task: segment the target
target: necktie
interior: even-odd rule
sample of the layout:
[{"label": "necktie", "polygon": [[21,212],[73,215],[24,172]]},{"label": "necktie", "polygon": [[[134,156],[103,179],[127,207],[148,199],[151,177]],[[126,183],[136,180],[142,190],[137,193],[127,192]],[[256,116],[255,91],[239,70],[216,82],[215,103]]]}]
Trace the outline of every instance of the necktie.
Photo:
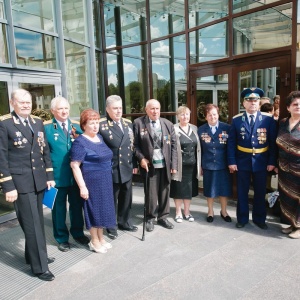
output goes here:
[{"label": "necktie", "polygon": [[151,121],[153,129],[154,128],[156,127],[156,121]]},{"label": "necktie", "polygon": [[29,124],[29,122],[26,118],[24,121],[24,126],[28,132],[29,134],[30,132],[31,136],[33,136],[33,132]]},{"label": "necktie", "polygon": [[120,121],[118,121],[116,122],[118,126],[122,132],[123,134],[123,129]]},{"label": "necktie", "polygon": [[64,133],[66,137],[68,136],[68,132],[66,128],[66,125],[63,121],[62,126],[62,128]]},{"label": "necktie", "polygon": [[254,115],[250,115],[249,118],[250,116],[250,125],[251,131],[254,125]]},{"label": "necktie", "polygon": [[216,134],[215,133],[217,129],[217,127],[216,126],[212,126],[211,128],[212,134]]}]

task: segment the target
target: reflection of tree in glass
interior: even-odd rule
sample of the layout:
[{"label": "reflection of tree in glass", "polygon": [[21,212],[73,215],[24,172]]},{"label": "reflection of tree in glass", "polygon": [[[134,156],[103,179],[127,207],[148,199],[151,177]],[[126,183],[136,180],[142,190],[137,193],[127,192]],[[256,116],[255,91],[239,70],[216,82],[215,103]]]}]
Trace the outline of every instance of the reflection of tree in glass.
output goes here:
[{"label": "reflection of tree in glass", "polygon": [[109,83],[108,90],[109,95],[119,95],[119,90],[118,86],[115,86],[115,85],[111,83],[110,85]]},{"label": "reflection of tree in glass", "polygon": [[219,117],[220,121],[224,122],[228,122],[229,115],[228,110],[228,91],[226,90],[222,91],[218,91],[218,99],[219,113]]},{"label": "reflection of tree in glass", "polygon": [[[133,81],[128,84],[125,89],[126,104],[126,108],[129,104],[130,109],[130,113],[142,113],[143,111],[143,106],[144,100],[142,86],[143,88],[142,83],[137,81]],[[127,110],[126,113],[128,113]]]},{"label": "reflection of tree in glass", "polygon": [[52,119],[52,115],[48,112],[46,110],[40,109],[35,109],[33,110],[32,110],[31,114],[40,118],[44,121],[50,120]]},{"label": "reflection of tree in glass", "polygon": [[187,92],[185,91],[178,91],[178,107],[184,105],[188,104],[187,103]]},{"label": "reflection of tree in glass", "polygon": [[161,106],[161,111],[165,112],[172,111],[173,111],[172,104],[170,100],[170,82],[168,82],[162,87],[157,89],[157,100],[160,102]]},{"label": "reflection of tree in glass", "polygon": [[198,120],[202,123],[204,123],[206,121],[205,116],[205,107],[206,103],[202,101],[198,103],[197,110],[197,114]]}]

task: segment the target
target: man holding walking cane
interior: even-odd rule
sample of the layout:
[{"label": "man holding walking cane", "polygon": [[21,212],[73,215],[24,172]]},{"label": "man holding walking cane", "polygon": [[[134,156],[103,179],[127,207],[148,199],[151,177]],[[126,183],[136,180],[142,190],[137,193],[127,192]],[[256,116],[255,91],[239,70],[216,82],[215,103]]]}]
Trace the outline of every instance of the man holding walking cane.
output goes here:
[{"label": "man holding walking cane", "polygon": [[135,153],[140,165],[140,172],[144,179],[145,194],[146,210],[146,229],[149,233],[154,230],[154,225],[153,221],[157,216],[157,224],[168,229],[173,229],[174,225],[166,219],[170,212],[169,199],[169,195],[171,178],[171,174],[177,172],[178,165],[177,160],[176,138],[173,124],[165,118],[160,118],[160,102],[154,99],[147,100],[145,109],[147,115],[136,119],[134,122],[134,143]]}]

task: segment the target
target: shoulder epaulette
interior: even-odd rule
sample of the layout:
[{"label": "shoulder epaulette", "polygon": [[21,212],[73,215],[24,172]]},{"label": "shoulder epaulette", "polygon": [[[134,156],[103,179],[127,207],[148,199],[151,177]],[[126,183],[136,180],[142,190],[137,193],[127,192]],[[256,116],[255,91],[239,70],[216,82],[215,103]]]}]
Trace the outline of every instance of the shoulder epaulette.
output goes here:
[{"label": "shoulder epaulette", "polygon": [[50,120],[44,121],[43,123],[44,125],[51,124],[52,123],[52,119]]},{"label": "shoulder epaulette", "polygon": [[234,116],[233,115],[233,120],[235,118],[243,115],[243,113],[239,113],[241,114],[238,114]]},{"label": "shoulder epaulette", "polygon": [[34,115],[30,115],[31,118],[43,120],[39,117]]},{"label": "shoulder epaulette", "polygon": [[71,120],[71,123],[78,124],[80,124],[80,122],[76,120]]},{"label": "shoulder epaulette", "polygon": [[132,121],[128,119],[124,118],[122,118],[125,122],[132,123]]},{"label": "shoulder epaulette", "polygon": [[0,117],[0,121],[2,121],[12,118],[12,115],[11,114],[8,114],[4,115]]},{"label": "shoulder epaulette", "polygon": [[261,112],[261,114],[267,116],[272,117],[272,114],[264,112]]},{"label": "shoulder epaulette", "polygon": [[100,117],[100,122],[107,121],[107,118],[105,117],[101,118]]}]

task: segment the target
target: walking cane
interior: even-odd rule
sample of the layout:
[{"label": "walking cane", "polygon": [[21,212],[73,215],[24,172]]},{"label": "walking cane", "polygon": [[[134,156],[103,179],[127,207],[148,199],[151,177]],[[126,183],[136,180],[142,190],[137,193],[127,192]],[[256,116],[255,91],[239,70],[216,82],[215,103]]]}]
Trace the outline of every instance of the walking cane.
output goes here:
[{"label": "walking cane", "polygon": [[144,186],[144,195],[145,193],[144,200],[144,209],[143,224],[143,228],[142,241],[145,241],[145,235],[146,219],[146,196],[148,192],[148,172],[146,171]]}]

